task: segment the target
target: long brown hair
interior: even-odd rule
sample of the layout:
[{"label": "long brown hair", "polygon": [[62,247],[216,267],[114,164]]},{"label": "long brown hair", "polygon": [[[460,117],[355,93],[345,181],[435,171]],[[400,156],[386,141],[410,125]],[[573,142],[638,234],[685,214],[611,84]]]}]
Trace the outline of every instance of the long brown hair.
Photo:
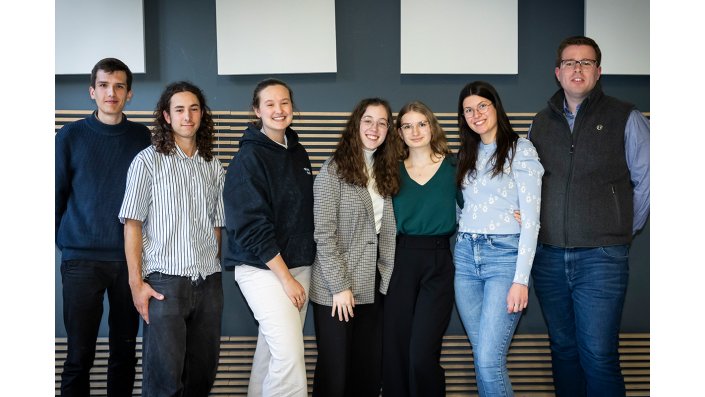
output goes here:
[{"label": "long brown hair", "polygon": [[189,82],[182,81],[172,83],[166,87],[160,98],[154,111],[155,125],[154,131],[152,137],[152,143],[155,147],[157,152],[162,154],[169,155],[174,153],[176,145],[171,125],[166,120],[164,116],[164,112],[169,113],[171,98],[176,94],[182,92],[189,92],[195,95],[199,102],[202,113],[201,122],[196,134],[196,145],[198,153],[204,160],[211,161],[213,157],[213,144],[215,137],[214,123],[211,115],[211,111],[206,102],[205,97],[201,89]]},{"label": "long brown hair", "polygon": [[456,184],[460,189],[467,173],[471,177],[476,177],[477,173],[476,164],[478,156],[478,149],[481,137],[469,127],[464,115],[463,102],[468,96],[477,95],[490,101],[496,112],[497,121],[496,148],[490,160],[493,164],[492,171],[492,177],[502,175],[504,166],[507,162],[511,165],[516,148],[516,144],[519,136],[513,129],[497,92],[491,84],[483,81],[476,81],[466,85],[459,94],[458,107],[458,119],[460,142],[460,147],[458,153],[458,162],[456,176]]},{"label": "long brown hair", "polygon": [[[445,156],[451,153],[448,145],[446,136],[435,115],[427,105],[419,101],[413,101],[404,105],[399,112],[396,119],[396,125],[397,133],[401,135],[402,118],[406,113],[413,112],[419,113],[426,117],[430,124],[431,134],[431,139],[430,144],[433,154],[438,155]],[[402,144],[402,159],[406,159],[409,154],[409,148],[404,144]]]},{"label": "long brown hair", "polygon": [[340,140],[332,156],[337,166],[337,172],[341,179],[348,183],[366,188],[368,181],[368,177],[363,150],[364,150],[360,135],[360,120],[369,106],[383,106],[386,112],[389,125],[384,142],[378,147],[373,155],[373,173],[377,191],[383,196],[392,196],[399,192],[399,136],[392,131],[392,114],[390,106],[386,100],[378,98],[368,98],[360,101],[355,107],[347,121]]}]

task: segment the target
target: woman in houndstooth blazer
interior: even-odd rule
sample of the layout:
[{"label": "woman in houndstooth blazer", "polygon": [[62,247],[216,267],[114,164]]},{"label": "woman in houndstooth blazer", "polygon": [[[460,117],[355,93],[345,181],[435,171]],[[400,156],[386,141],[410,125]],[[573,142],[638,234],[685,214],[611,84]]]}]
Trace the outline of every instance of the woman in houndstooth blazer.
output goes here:
[{"label": "woman in houndstooth blazer", "polygon": [[398,137],[390,132],[393,117],[387,101],[377,98],[369,98],[358,103],[347,122],[341,140],[331,158],[324,163],[314,183],[314,217],[317,252],[312,268],[310,295],[313,311],[318,350],[318,356],[313,385],[313,396],[379,396],[381,384],[382,344],[382,294],[386,294],[394,262],[396,227],[391,197],[398,191]]}]

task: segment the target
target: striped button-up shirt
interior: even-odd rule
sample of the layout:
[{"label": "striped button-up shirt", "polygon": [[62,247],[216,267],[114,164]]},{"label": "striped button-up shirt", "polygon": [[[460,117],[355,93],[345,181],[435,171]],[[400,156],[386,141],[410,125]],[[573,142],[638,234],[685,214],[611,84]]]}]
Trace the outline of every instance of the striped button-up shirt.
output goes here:
[{"label": "striped button-up shirt", "polygon": [[152,145],[138,154],[133,161],[128,171],[125,195],[119,214],[120,221],[124,223],[126,218],[142,221],[143,250],[142,255],[142,277],[154,272],[193,278],[205,277],[221,270],[218,254],[218,243],[213,229],[225,225],[222,194],[224,179],[224,171],[217,157],[207,162],[197,153],[190,159],[177,145],[175,153],[171,155],[159,154]]}]

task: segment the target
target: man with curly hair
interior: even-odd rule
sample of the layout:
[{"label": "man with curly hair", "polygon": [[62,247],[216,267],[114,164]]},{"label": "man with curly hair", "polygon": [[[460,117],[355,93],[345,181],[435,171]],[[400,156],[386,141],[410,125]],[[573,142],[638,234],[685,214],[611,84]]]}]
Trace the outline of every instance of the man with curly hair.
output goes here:
[{"label": "man with curly hair", "polygon": [[131,301],[124,247],[123,227],[116,219],[124,190],[127,170],[134,156],[150,144],[150,133],[146,126],[128,120],[122,111],[132,96],[132,73],[126,64],[115,58],[105,58],[96,63],[92,71],[89,91],[91,99],[95,100],[97,108],[90,116],[64,126],[55,136],[55,228],[56,244],[61,253],[61,265],[63,314],[68,342],[67,355],[61,376],[61,395],[66,396],[88,396],[90,391],[90,371],[95,358],[96,342],[103,313],[103,300],[107,290],[109,306],[109,354],[107,376],[107,396],[132,396],[136,365],[135,348],[140,318]]},{"label": "man with curly hair", "polygon": [[223,297],[220,260],[221,228],[225,225],[222,195],[224,171],[218,159],[213,156],[214,124],[202,90],[188,82],[175,82],[166,87],[155,109],[155,127],[151,146],[139,153],[132,162],[127,177],[127,186],[119,218],[125,225],[125,249],[129,271],[129,282],[134,304],[144,321],[143,336],[143,371],[142,396],[180,395],[191,396],[207,396],[214,382],[218,363]]}]

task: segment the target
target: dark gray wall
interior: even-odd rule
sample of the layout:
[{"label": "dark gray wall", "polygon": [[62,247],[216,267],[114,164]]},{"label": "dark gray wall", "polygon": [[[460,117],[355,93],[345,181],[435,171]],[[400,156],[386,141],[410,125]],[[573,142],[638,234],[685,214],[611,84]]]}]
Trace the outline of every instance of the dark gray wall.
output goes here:
[{"label": "dark gray wall", "polygon": [[[356,102],[363,97],[378,96],[387,98],[395,111],[411,99],[421,99],[436,112],[455,112],[459,89],[471,80],[484,79],[496,86],[508,112],[536,112],[544,106],[547,98],[557,89],[553,72],[556,45],[565,37],[584,33],[584,5],[582,1],[537,0],[519,2],[519,75],[400,75],[400,1],[359,0],[355,1],[336,1],[336,20],[338,72],[334,74],[282,75],[274,76],[289,82],[294,92],[299,111],[350,111]],[[145,2],[145,28],[147,74],[135,75],[133,86],[134,96],[127,110],[152,110],[163,87],[169,82],[184,79],[192,81],[204,89],[212,110],[247,110],[254,85],[265,76],[218,76],[217,71],[215,0],[192,2],[185,0],[151,0]],[[622,326],[623,332],[649,332],[649,224],[637,237],[632,247],[630,280]],[[222,335],[256,335],[256,325],[243,298],[233,280],[232,272],[225,272],[223,286],[226,299]],[[642,111],[650,111],[650,76],[603,76],[601,80],[606,93],[634,103]],[[69,76],[56,76],[56,109],[93,109],[95,105],[88,96],[89,75]],[[546,333],[536,297],[531,292],[529,307],[519,326],[519,333]],[[62,318],[61,282],[59,272],[60,254],[56,254],[56,337],[66,336]],[[471,51],[479,56],[492,42],[476,42],[470,15],[466,28],[467,45],[457,51]],[[448,330],[448,334],[463,334],[463,329],[455,313]],[[310,313],[306,325],[307,334],[314,333]],[[287,34],[283,29],[280,46],[287,46]],[[105,318],[101,327],[101,336],[108,336]],[[603,54],[603,63],[609,63],[610,54]],[[424,56],[424,48],[418,48],[418,56]],[[426,21],[430,24],[442,24],[444,21]],[[266,20],[266,15],[257,15],[252,17]],[[253,31],[251,40],[258,40]]]}]

